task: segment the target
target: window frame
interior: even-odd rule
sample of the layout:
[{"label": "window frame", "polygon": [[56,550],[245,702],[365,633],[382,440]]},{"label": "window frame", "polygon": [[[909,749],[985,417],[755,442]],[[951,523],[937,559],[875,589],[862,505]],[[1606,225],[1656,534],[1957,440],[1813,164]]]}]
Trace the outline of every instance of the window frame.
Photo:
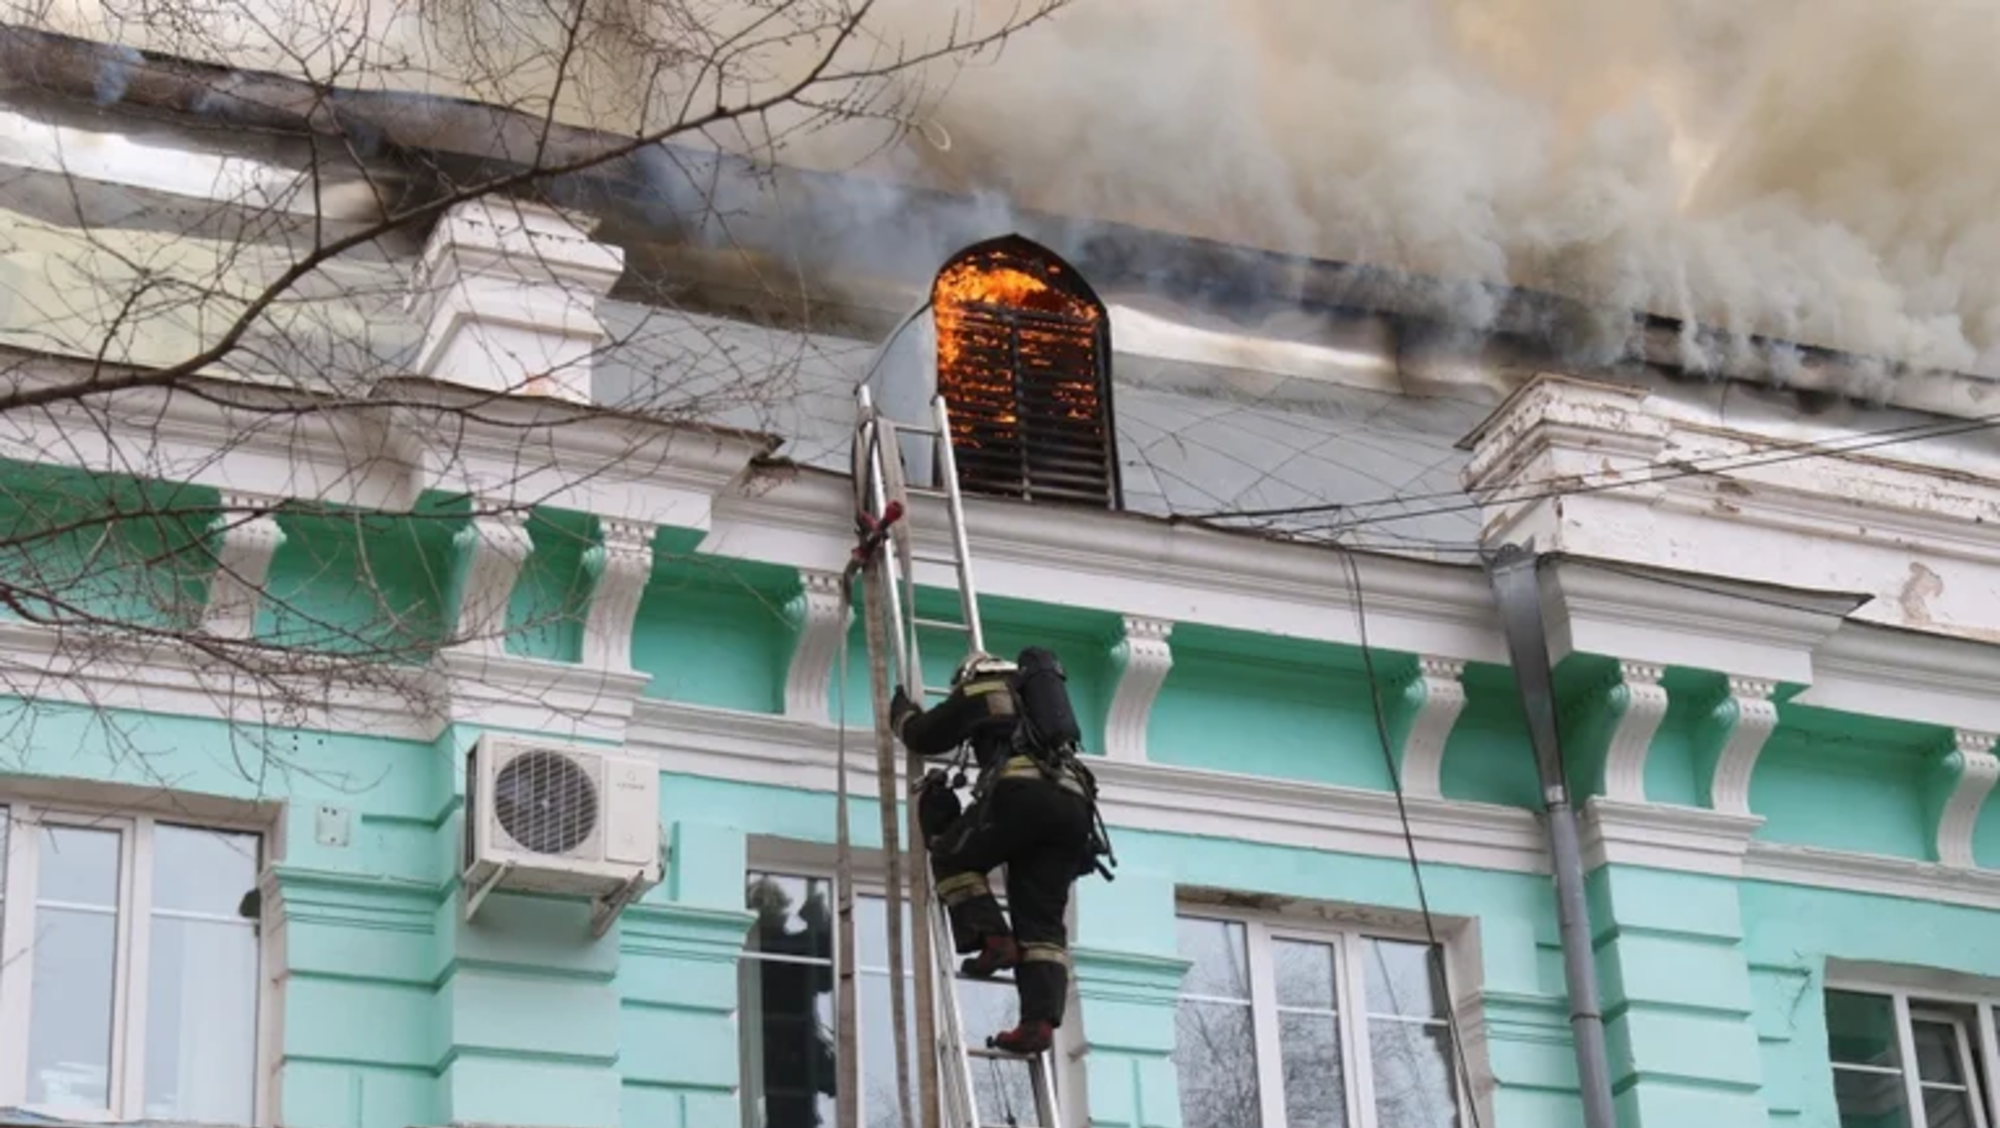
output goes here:
[{"label": "window frame", "polygon": [[[166,808],[161,811],[69,801],[63,798],[0,792],[0,814],[8,820],[4,840],[0,840],[0,998],[0,1107],[28,1107],[28,1032],[33,1006],[32,926],[38,906],[40,826],[49,825],[117,832],[119,861],[108,1108],[39,1105],[30,1111],[75,1123],[112,1123],[143,1119],[145,1096],[150,971],[153,916],[153,836],[159,825],[249,837],[255,845],[253,888],[262,889],[273,861],[274,829],[269,823]],[[279,1004],[277,986],[283,970],[267,897],[257,918],[245,920],[254,931],[256,956],[249,1122],[239,1128],[261,1128],[274,1122],[275,1078],[271,1072]]]},{"label": "window frame", "polygon": [[[1961,1062],[1977,1091],[1972,1107],[1980,1128],[2000,1126],[2000,1022],[1996,1022],[1996,1009],[2000,1009],[2000,994],[1954,989],[1934,989],[1859,976],[1828,974],[1820,986],[1823,1014],[1826,994],[1835,992],[1886,998],[1891,1002],[1892,1016],[1897,1028],[1897,1053],[1906,1066],[1900,1070],[1905,1103],[1912,1128],[1922,1128],[1929,1123],[1922,1099],[1925,1086],[1917,1060],[1914,1022],[1925,1021],[1954,1025],[1967,1041],[1961,1048]],[[1927,1010],[1926,1003],[1971,1007],[1975,1021],[1968,1027],[1961,1018],[1946,1011]],[[1827,1080],[1830,1087],[1841,1068],[1863,1073],[1872,1072],[1864,1067],[1833,1061],[1829,1052]]]},{"label": "window frame", "polygon": [[[1244,929],[1245,970],[1249,978],[1254,1053],[1256,1060],[1260,1128],[1286,1128],[1280,1013],[1273,974],[1273,942],[1290,941],[1330,947],[1334,953],[1336,1027],[1339,1031],[1343,1090],[1349,1128],[1377,1128],[1373,1058],[1367,1025],[1374,1019],[1425,1025],[1438,1023],[1453,1031],[1450,1088],[1460,1127],[1470,1122],[1473,1102],[1464,1080],[1472,1070],[1470,1038],[1456,1033],[1458,1000],[1452,989],[1457,977],[1449,975],[1441,988],[1447,1017],[1417,1023],[1404,1017],[1371,1012],[1367,1004],[1367,970],[1361,954],[1368,938],[1428,946],[1433,942],[1422,930],[1376,920],[1348,920],[1337,916],[1306,919],[1301,915],[1236,908],[1183,899],[1175,905],[1175,917],[1241,925]],[[1454,937],[1441,928],[1435,940],[1439,959],[1449,972],[1458,953]],[[1176,990],[1176,1012],[1182,1000],[1242,1003]]]},{"label": "window frame", "polygon": [[[752,874],[826,882],[834,898],[829,905],[834,932],[830,968],[835,971],[834,1001],[837,1024],[839,950],[837,865],[827,860],[832,851],[815,845],[783,840],[749,850],[742,879],[746,886]],[[1081,1018],[1075,977],[1072,973],[1067,1016],[1053,1051],[1054,1099],[1064,1123],[1080,1123],[1083,1080],[1079,1060]],[[751,1064],[750,1031],[743,1015],[744,988],[739,978],[735,1011],[738,1043],[739,1079],[737,1090],[740,1128],[753,1128],[750,1081],[757,1071]],[[853,853],[853,893],[856,899],[871,896],[887,899],[886,867],[880,850],[856,848]],[[864,1074],[867,1067],[866,1032],[861,1026],[861,1012],[857,998],[856,1066]],[[870,977],[889,980],[888,966],[872,967],[856,955],[855,976],[858,983]],[[747,936],[737,966],[773,959],[751,951]],[[989,876],[991,890],[1005,901],[1004,867]],[[866,1092],[856,1095],[860,1118],[865,1124],[868,1104]],[[1066,922],[1073,934],[1076,900],[1072,894]],[[774,962],[813,963],[779,956]],[[907,868],[910,858],[905,852],[902,863]],[[888,1031],[881,1035],[885,1043],[891,1041]]]}]

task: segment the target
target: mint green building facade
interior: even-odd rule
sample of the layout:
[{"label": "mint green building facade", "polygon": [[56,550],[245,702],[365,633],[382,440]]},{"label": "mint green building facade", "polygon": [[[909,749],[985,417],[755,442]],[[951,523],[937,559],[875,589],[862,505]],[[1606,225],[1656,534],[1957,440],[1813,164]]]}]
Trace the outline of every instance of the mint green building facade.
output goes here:
[{"label": "mint green building facade", "polygon": [[[1910,406],[1853,406],[1809,419],[1768,387],[1720,412],[1718,389],[1653,369],[1506,377],[1438,392],[1324,374],[1254,403],[1158,375],[1244,376],[1220,360],[1119,346],[1122,304],[1105,278],[1123,501],[1110,512],[982,495],[967,510],[992,650],[1047,644],[1066,659],[1121,865],[1076,887],[1074,1005],[1058,1051],[1065,1118],[1106,1128],[1553,1128],[1582,1122],[1539,786],[1517,686],[1475,548],[1532,537],[1540,547],[1567,772],[1582,814],[1594,954],[1620,1124],[1634,1128],[2000,1123],[2000,817],[1984,803],[1997,776],[2000,599],[1987,512],[2000,478],[1928,446],[1759,470],[1741,452],[1907,425]],[[675,330],[729,343],[737,371],[777,365],[774,341],[812,344],[784,402],[666,418],[611,410],[668,365],[700,366],[685,333],[652,353],[562,321],[573,292],[522,272],[528,297],[486,317],[477,303],[408,314],[369,399],[287,389],[293,409],[236,419],[214,400],[140,388],[93,438],[56,412],[18,424],[48,440],[7,464],[8,589],[24,593],[0,626],[11,675],[0,748],[7,857],[0,897],[0,1104],[51,1118],[324,1128],[781,1128],[833,1123],[821,1029],[831,1023],[830,949],[808,912],[829,903],[843,727],[856,842],[863,1121],[894,1122],[882,888],[863,633],[836,594],[852,533],[844,435],[876,342],[676,312]],[[595,937],[585,897],[497,890],[466,918],[467,751],[490,732],[630,755],[657,765],[662,878]],[[1175,513],[1375,500],[1441,498],[1406,540],[1166,521]],[[552,210],[521,207],[514,222],[549,235],[604,326],[636,315],[609,291],[623,260]],[[576,383],[523,391],[502,333],[547,335]],[[499,209],[431,234],[431,255],[510,235]],[[965,991],[975,1024],[1008,1025],[1006,991]],[[924,639],[931,677],[942,682],[959,655],[947,636]],[[924,499],[910,516],[921,540],[941,535],[942,511]],[[1017,1077],[985,1078],[1021,1110]]]}]

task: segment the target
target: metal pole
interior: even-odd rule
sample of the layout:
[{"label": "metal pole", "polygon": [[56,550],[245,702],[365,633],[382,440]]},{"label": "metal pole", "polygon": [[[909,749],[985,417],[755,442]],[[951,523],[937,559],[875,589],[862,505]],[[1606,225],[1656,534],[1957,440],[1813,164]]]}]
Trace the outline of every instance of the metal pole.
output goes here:
[{"label": "metal pole", "polygon": [[1602,1018],[1578,834],[1564,776],[1554,707],[1552,677],[1538,581],[1538,558],[1531,549],[1510,544],[1482,555],[1498,607],[1533,745],[1542,788],[1546,826],[1557,893],[1557,910],[1573,1036],[1586,1128],[1617,1128]]}]

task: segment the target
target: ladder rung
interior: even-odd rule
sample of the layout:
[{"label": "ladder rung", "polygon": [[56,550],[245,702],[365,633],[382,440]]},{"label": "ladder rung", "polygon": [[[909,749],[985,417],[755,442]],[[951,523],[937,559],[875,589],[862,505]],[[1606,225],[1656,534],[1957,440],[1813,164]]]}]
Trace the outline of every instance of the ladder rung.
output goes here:
[{"label": "ladder rung", "polygon": [[943,555],[912,552],[912,561],[923,563],[943,565],[955,568],[959,566],[961,560],[955,555]]},{"label": "ladder rung", "polygon": [[918,618],[913,621],[917,627],[924,627],[936,629],[956,631],[963,633],[969,632],[969,628],[966,624],[950,621]]},{"label": "ladder rung", "polygon": [[983,1046],[975,1046],[967,1045],[966,1050],[967,1056],[991,1060],[1020,1062],[1026,1064],[1032,1064],[1037,1058]]},{"label": "ladder rung", "polygon": [[952,692],[949,688],[933,687],[926,686],[924,692],[926,697],[933,697],[939,699],[948,698]]},{"label": "ladder rung", "polygon": [[961,982],[976,983],[991,983],[1012,986],[1015,982],[1011,975],[996,974],[984,977],[969,975],[955,970],[952,974],[954,979]]},{"label": "ladder rung", "polygon": [[947,491],[931,487],[905,486],[905,491],[908,495],[913,496],[940,499],[948,499]]}]

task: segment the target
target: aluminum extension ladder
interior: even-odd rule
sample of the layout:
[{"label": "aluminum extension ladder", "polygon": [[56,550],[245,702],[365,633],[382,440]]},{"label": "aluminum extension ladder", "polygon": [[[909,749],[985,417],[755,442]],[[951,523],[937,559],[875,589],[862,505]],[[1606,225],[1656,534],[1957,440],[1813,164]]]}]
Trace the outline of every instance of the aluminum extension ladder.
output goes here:
[{"label": "aluminum extension ladder", "polygon": [[[933,397],[931,419],[922,426],[899,424],[879,414],[865,385],[859,391],[854,473],[859,510],[879,523],[889,506],[899,502],[905,515],[894,525],[883,559],[890,634],[902,683],[913,698],[926,702],[948,696],[948,689],[925,688],[916,631],[922,627],[963,634],[968,654],[984,648],[962,499],[951,442],[948,412],[942,396]],[[930,918],[936,1046],[943,1128],[1005,1128],[1017,1120],[998,1109],[980,1108],[974,1062],[1024,1063],[1029,1073],[1037,1124],[1044,1128],[1061,1128],[1052,1061],[1055,1049],[1027,1058],[968,1041],[955,985],[965,978],[956,968],[947,915],[933,888]],[[956,621],[917,618],[913,575],[915,563],[944,565],[955,575],[962,619]],[[949,555],[924,555],[914,551],[909,501],[912,496],[941,500],[949,516]],[[935,445],[935,488],[908,487],[905,480],[901,438],[906,435],[930,437]],[[1010,977],[996,976],[984,982],[1011,984]]]}]

